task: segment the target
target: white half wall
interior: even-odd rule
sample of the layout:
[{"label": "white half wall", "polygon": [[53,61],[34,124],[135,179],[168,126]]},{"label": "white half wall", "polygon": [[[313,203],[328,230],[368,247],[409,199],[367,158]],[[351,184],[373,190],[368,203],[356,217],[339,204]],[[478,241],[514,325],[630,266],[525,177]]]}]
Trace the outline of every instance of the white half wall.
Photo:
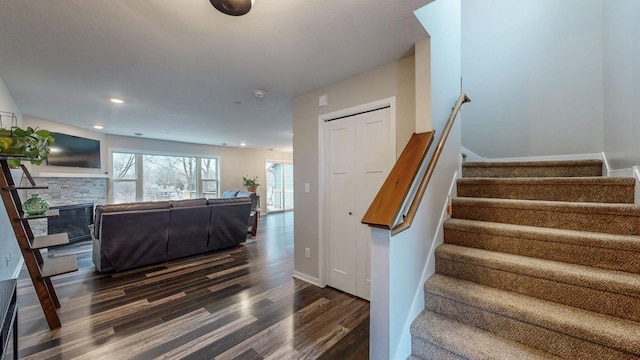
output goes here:
[{"label": "white half wall", "polygon": [[[461,160],[461,131],[459,121],[452,129],[411,228],[390,238],[389,232],[377,229],[373,230],[371,274],[370,359],[406,359],[411,350],[410,325],[424,305],[421,293],[424,278],[434,271],[426,271],[440,232],[442,215],[446,206],[451,180],[455,175]],[[414,12],[416,16],[430,35],[431,53],[431,123],[436,132],[436,142],[440,137],[452,108],[460,94],[461,58],[461,46],[460,23],[461,19],[460,0],[438,0]],[[431,158],[436,147],[435,142],[427,155],[427,159]]]}]

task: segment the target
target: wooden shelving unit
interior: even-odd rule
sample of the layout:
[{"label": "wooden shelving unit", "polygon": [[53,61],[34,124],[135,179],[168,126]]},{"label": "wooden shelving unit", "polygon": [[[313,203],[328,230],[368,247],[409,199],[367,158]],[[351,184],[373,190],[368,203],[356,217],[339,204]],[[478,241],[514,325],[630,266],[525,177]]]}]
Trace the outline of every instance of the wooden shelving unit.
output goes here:
[{"label": "wooden shelving unit", "polygon": [[22,254],[23,258],[50,329],[60,328],[61,324],[56,309],[61,307],[50,277],[78,270],[76,258],[72,256],[44,260],[39,249],[66,244],[69,242],[67,234],[58,234],[38,237],[34,236],[28,221],[33,219],[54,217],[58,216],[58,210],[51,210],[42,215],[28,216],[23,212],[18,190],[25,189],[46,189],[46,187],[37,186],[25,166],[21,167],[31,186],[25,187],[16,186],[11,175],[10,168],[7,161],[11,158],[0,156],[0,164],[2,168],[0,179],[0,193]]}]

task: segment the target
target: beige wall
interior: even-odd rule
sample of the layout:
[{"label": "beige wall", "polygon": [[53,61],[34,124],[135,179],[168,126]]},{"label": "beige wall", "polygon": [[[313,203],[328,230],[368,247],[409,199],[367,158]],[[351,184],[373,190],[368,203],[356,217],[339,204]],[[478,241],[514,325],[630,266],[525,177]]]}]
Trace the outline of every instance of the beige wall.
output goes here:
[{"label": "beige wall", "polygon": [[[83,169],[63,167],[43,166],[38,166],[36,172],[53,173],[61,176],[66,173],[106,174],[111,167],[109,154],[114,150],[131,151],[145,151],[150,153],[195,156],[218,157],[220,162],[220,191],[243,189],[242,176],[258,176],[262,186],[258,186],[258,194],[262,199],[266,199],[265,181],[266,177],[265,162],[269,160],[292,161],[294,156],[290,153],[273,151],[225,147],[132,137],[109,135],[83,129],[79,129],[54,122],[35,118],[25,118],[25,124],[55,131],[102,140],[102,169]],[[262,212],[266,213],[265,201],[261,201]]]},{"label": "beige wall", "polygon": [[[295,98],[293,102],[294,157],[295,169],[294,180],[295,192],[295,270],[298,274],[319,280],[319,197],[318,188],[319,184],[318,171],[318,119],[320,115],[395,96],[397,109],[396,118],[396,152],[398,156],[404,148],[415,128],[415,84],[414,57],[412,56],[374,70],[300,96]],[[328,106],[318,107],[318,100],[321,95],[328,95]],[[308,247],[311,251],[311,259],[304,258],[304,249]],[[310,193],[304,193],[304,183],[310,183]]]}]

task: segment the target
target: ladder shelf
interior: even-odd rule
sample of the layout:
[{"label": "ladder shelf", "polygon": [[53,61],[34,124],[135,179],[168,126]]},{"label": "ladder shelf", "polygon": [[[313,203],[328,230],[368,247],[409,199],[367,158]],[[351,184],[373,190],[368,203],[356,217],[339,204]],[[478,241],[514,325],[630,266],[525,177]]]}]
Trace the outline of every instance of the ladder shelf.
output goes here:
[{"label": "ladder shelf", "polygon": [[13,180],[7,160],[11,158],[0,156],[0,164],[2,168],[0,175],[0,194],[8,215],[25,263],[35,289],[46,319],[50,329],[60,328],[61,324],[56,309],[61,306],[50,278],[78,270],[76,256],[69,256],[44,259],[39,249],[55,246],[63,245],[69,242],[67,233],[34,237],[28,220],[57,217],[59,213],[58,210],[50,210],[40,215],[28,215],[23,212],[18,190],[25,189],[47,189],[43,186],[37,186],[25,166],[21,165],[23,172],[32,186],[16,186]]}]

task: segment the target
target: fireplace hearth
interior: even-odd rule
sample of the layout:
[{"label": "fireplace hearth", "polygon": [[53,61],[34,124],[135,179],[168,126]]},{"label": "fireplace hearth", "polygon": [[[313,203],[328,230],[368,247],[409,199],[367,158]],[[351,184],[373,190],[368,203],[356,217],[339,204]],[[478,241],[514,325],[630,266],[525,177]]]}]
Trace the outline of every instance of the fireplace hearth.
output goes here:
[{"label": "fireplace hearth", "polygon": [[78,204],[52,207],[51,209],[59,209],[59,216],[54,218],[49,218],[47,228],[49,234],[64,233],[65,231],[68,235],[70,243],[91,239],[89,231],[89,225],[93,224],[93,219],[94,203],[86,203],[82,204]]}]

